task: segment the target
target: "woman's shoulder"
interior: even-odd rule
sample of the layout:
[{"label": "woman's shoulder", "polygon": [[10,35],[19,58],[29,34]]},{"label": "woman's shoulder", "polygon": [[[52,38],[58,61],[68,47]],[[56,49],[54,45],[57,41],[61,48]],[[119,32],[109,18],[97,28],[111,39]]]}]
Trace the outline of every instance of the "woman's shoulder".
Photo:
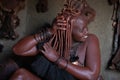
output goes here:
[{"label": "woman's shoulder", "polygon": [[88,34],[88,38],[87,41],[90,42],[96,42],[94,41],[99,42],[98,37],[94,34]]},{"label": "woman's shoulder", "polygon": [[94,34],[90,34],[92,33],[88,34],[88,38],[91,39],[98,39],[98,37]]}]

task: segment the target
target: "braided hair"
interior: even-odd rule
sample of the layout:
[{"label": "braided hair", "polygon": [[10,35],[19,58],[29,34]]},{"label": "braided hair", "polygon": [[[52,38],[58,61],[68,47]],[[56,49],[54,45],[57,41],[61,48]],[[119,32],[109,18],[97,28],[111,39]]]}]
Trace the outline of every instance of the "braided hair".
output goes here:
[{"label": "braided hair", "polygon": [[[67,59],[70,57],[68,57],[69,55],[69,51],[71,47],[72,43],[72,35],[71,37],[72,33],[72,29],[71,20],[75,17],[82,15],[83,13],[83,11],[85,15],[87,15],[85,14],[89,12],[93,12],[90,10],[92,10],[87,3],[86,0],[66,0],[65,5],[64,3],[64,8],[62,9],[60,13],[58,13],[57,17],[56,17],[54,22],[52,23],[57,23],[55,22],[58,18],[58,17],[62,16],[64,21],[65,19],[67,23],[67,24],[66,26],[62,25],[64,26],[59,26],[55,25],[56,32],[55,33],[50,41],[50,42],[52,46],[60,55],[61,56]],[[87,9],[85,10],[85,8],[87,8],[89,7],[88,11]],[[85,13],[84,11],[85,11],[87,12]],[[88,19],[87,17],[86,19]]]}]

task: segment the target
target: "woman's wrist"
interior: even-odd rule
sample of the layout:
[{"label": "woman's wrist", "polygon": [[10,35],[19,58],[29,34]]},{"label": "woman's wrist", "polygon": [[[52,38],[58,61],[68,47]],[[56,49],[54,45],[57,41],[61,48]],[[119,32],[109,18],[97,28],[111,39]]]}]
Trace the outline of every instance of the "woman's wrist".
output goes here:
[{"label": "woman's wrist", "polygon": [[40,41],[39,35],[38,34],[34,34],[36,35],[33,35],[36,42],[39,43]]},{"label": "woman's wrist", "polygon": [[69,63],[68,64],[68,60],[62,57],[59,57],[55,62],[56,65],[61,68],[65,70],[67,67]]},{"label": "woman's wrist", "polygon": [[42,42],[47,41],[52,37],[53,33],[52,34],[51,30],[47,29],[43,30],[39,31],[41,32],[35,34],[34,37],[34,39],[37,40],[35,41],[39,43]]}]

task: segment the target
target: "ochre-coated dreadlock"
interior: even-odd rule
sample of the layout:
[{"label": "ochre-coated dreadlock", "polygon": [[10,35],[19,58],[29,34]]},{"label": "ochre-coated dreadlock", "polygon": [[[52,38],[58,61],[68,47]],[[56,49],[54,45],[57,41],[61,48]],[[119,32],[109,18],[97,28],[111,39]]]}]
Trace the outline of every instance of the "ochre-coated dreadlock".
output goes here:
[{"label": "ochre-coated dreadlock", "polygon": [[81,16],[79,15],[85,16],[86,20],[88,20],[88,22],[92,20],[91,18],[95,16],[94,12],[96,12],[90,7],[89,6],[86,1],[87,0],[66,0],[66,4],[65,2],[64,7],[61,12],[62,13],[58,13],[58,17],[57,15],[56,20],[61,17],[63,19],[61,20],[66,20],[67,24],[66,26],[62,25],[64,26],[58,26],[56,25],[55,27],[56,31],[51,40],[50,41],[50,42],[53,47],[60,55],[61,56],[67,59],[69,59],[69,51],[71,47],[72,41],[72,28],[71,21],[74,17]]},{"label": "ochre-coated dreadlock", "polygon": [[84,0],[66,0],[66,2],[63,9],[62,8],[61,14],[60,12],[56,18],[56,21],[58,17],[63,16],[63,20],[66,20],[67,24],[67,26],[55,26],[56,32],[53,36],[51,40],[50,41],[50,42],[53,47],[60,55],[61,56],[66,58],[67,59],[69,55],[70,54],[68,54],[71,47],[72,36],[71,35],[72,33],[71,20],[74,15],[75,17],[78,12],[79,14],[82,9],[84,2],[87,2]]},{"label": "ochre-coated dreadlock", "polygon": [[[86,0],[66,0],[66,3],[64,4],[64,8],[62,9],[60,13],[59,12],[53,23],[53,30],[55,31],[47,30],[48,29],[44,30],[46,31],[42,30],[37,34],[34,36],[36,41],[41,42],[43,41],[44,43],[45,41],[48,37],[52,37],[49,41],[49,42],[52,46],[60,55],[60,56],[65,58],[68,59],[70,58],[69,53],[72,43],[72,28],[73,20],[77,19],[78,17],[80,18],[81,16],[82,20],[84,18],[88,23],[93,20],[95,15],[95,11],[87,4]],[[58,27],[57,23],[60,23],[56,21],[61,20],[66,21],[66,25],[59,25]]]}]

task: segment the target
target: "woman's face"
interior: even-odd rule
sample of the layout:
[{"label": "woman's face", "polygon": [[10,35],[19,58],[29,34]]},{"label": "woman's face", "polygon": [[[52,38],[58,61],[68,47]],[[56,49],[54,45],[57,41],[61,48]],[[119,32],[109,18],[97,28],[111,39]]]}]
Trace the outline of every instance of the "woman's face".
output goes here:
[{"label": "woman's face", "polygon": [[73,20],[72,26],[73,30],[72,28],[72,34],[73,40],[78,41],[84,42],[88,36],[88,30],[87,26],[88,22],[87,24],[88,21],[83,18],[79,17],[79,18]]}]

